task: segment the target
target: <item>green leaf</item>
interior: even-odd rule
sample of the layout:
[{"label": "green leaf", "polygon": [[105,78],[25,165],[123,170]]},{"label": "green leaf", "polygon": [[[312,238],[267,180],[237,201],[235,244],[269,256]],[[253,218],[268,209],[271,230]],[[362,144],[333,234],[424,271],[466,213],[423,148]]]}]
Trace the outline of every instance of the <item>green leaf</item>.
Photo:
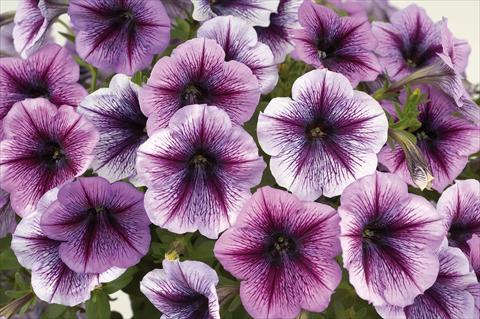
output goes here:
[{"label": "green leaf", "polygon": [[172,30],[171,31],[171,38],[175,39],[186,40],[189,38],[190,32],[190,27],[189,23],[182,19],[177,18],[174,26]]},{"label": "green leaf", "polygon": [[86,302],[86,313],[88,319],[110,319],[110,305],[109,301],[108,296],[103,290],[97,289],[92,292],[92,298]]},{"label": "green leaf", "polygon": [[74,43],[75,41],[75,36],[71,35],[71,34],[59,31],[58,32],[59,34],[63,36],[63,37],[69,41]]},{"label": "green leaf", "polygon": [[21,290],[26,290],[24,291],[30,290],[30,285],[21,273],[22,272],[18,271],[15,274],[15,283],[17,287]]},{"label": "green leaf", "polygon": [[41,319],[60,318],[61,318],[64,313],[68,310],[68,307],[58,304],[49,304],[44,311],[41,316]]},{"label": "green leaf", "polygon": [[241,304],[240,296],[238,294],[231,302],[228,307],[228,311],[230,312],[234,312]]},{"label": "green leaf", "polygon": [[21,267],[17,260],[15,255],[11,249],[6,249],[0,253],[0,270],[9,270],[18,269]]},{"label": "green leaf", "polygon": [[133,278],[133,276],[138,270],[139,269],[135,267],[131,267],[124,273],[118,278],[113,281],[110,282],[105,284],[102,288],[103,291],[108,294],[111,294],[122,289],[130,283]]},{"label": "green leaf", "polygon": [[30,290],[8,290],[4,292],[4,294],[14,299],[19,298],[31,292]]}]

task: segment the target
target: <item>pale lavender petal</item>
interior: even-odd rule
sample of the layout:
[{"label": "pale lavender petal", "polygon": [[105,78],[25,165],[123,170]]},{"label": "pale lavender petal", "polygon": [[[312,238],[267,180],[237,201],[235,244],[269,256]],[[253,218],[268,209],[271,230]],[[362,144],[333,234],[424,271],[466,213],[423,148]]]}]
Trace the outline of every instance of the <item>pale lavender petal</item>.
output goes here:
[{"label": "pale lavender petal", "polygon": [[344,267],[348,270],[350,283],[354,286],[357,294],[375,305],[389,304],[403,306],[413,303],[415,297],[421,294],[435,282],[438,266],[437,251],[445,235],[441,219],[431,204],[425,199],[419,196],[408,194],[406,184],[392,174],[377,172],[373,175],[364,177],[347,187],[341,197],[341,204],[338,210],[341,220],[341,240]]},{"label": "pale lavender petal", "polygon": [[141,112],[138,97],[138,86],[130,81],[129,77],[118,73],[111,79],[109,88],[102,88],[87,96],[80,104],[78,112],[85,115],[93,124],[100,133],[100,139],[95,149],[95,158],[92,164],[95,171],[101,176],[106,178],[111,182],[127,178],[136,179],[135,165],[137,149],[148,137],[146,133],[146,127],[147,117]]},{"label": "pale lavender petal", "polygon": [[6,236],[14,231],[16,226],[16,217],[15,213],[10,204],[9,193],[5,192],[4,190],[0,188],[0,239]]},{"label": "pale lavender petal", "polygon": [[339,74],[324,70],[315,70],[304,75],[295,81],[292,91],[292,98],[274,98],[259,117],[257,128],[259,142],[265,152],[272,156],[270,166],[273,175],[279,185],[285,187],[304,200],[314,200],[323,194],[329,197],[338,196],[348,184],[361,177],[373,173],[377,165],[376,155],[386,141],[388,123],[385,114],[380,105],[365,93],[353,90],[347,79]]},{"label": "pale lavender petal", "polygon": [[147,213],[154,224],[177,233],[192,232],[198,229],[203,235],[215,239],[219,233],[233,224],[242,205],[250,194],[250,189],[259,183],[265,166],[262,158],[258,156],[258,150],[252,137],[240,127],[233,126],[226,113],[216,107],[203,105],[190,105],[179,110],[172,118],[168,128],[158,130],[140,147],[137,159],[137,169],[140,179],[148,186],[145,202]]},{"label": "pale lavender petal", "polygon": [[215,285],[216,286],[218,282],[218,277],[214,270],[204,263],[196,261],[171,261],[163,260],[163,269],[156,269],[146,274],[140,283],[140,289],[155,306],[168,318],[179,318],[220,319],[218,298]]},{"label": "pale lavender petal", "polygon": [[276,13],[279,5],[279,0],[236,0],[222,1],[200,0],[192,0],[194,8],[192,16],[196,21],[204,21],[222,15],[229,15],[236,16],[244,20],[252,26],[269,26],[270,22],[270,14]]},{"label": "pale lavender petal", "polygon": [[278,69],[274,62],[273,54],[268,46],[257,41],[257,35],[255,29],[242,20],[233,16],[217,17],[206,22],[197,30],[197,36],[207,38],[214,40],[222,47],[225,52],[225,61],[234,60],[246,64],[257,78],[260,88],[262,94],[268,94],[276,86],[278,79]]}]

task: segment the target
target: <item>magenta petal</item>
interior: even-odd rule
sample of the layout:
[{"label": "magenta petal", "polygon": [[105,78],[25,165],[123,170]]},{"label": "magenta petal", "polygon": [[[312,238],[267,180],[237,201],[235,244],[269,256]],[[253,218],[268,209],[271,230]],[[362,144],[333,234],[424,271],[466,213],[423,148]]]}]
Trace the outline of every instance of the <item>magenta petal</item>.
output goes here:
[{"label": "magenta petal", "polygon": [[94,127],[83,117],[76,113],[72,107],[65,105],[59,108],[42,98],[36,99],[27,99],[16,104],[4,119],[5,138],[0,144],[0,183],[2,188],[9,192],[14,210],[21,216],[28,214],[34,209],[41,196],[49,190],[81,174],[86,171],[93,157],[92,152],[98,140],[98,134]]},{"label": "magenta petal", "polygon": [[354,87],[361,81],[374,81],[381,71],[380,66],[374,53],[372,52],[376,45],[376,41],[371,31],[368,20],[360,18],[340,17],[332,10],[324,6],[315,4],[310,1],[304,1],[299,10],[299,22],[303,28],[294,31],[293,38],[296,48],[296,54],[305,62],[319,68],[326,68],[335,72],[341,73],[349,79]]},{"label": "magenta petal", "polygon": [[110,184],[105,179],[97,177],[88,177],[64,184],[60,189],[57,200],[49,206],[42,216],[41,226],[46,235],[61,242],[59,249],[60,258],[68,267],[77,272],[96,273],[103,272],[113,267],[127,268],[135,264],[147,253],[150,243],[149,221],[143,206],[143,194],[129,184],[122,182]]},{"label": "magenta petal", "polygon": [[68,50],[57,45],[51,44],[44,47],[25,60],[18,58],[4,58],[0,59],[0,80],[2,84],[0,88],[0,119],[3,119],[14,104],[27,98],[33,98],[42,97],[47,99],[58,107],[65,104],[75,107],[80,103],[81,99],[87,95],[86,91],[80,84],[76,83],[79,78],[79,67],[70,54]]},{"label": "magenta petal", "polygon": [[68,268],[59,257],[58,250],[60,243],[47,237],[40,227],[40,221],[41,215],[46,207],[54,201],[56,197],[57,190],[55,189],[47,193],[40,202],[39,206],[39,210],[22,219],[13,235],[12,242],[12,249],[15,253],[20,264],[24,267],[32,270],[32,288],[38,298],[49,303],[57,303],[69,306],[73,306],[83,302],[90,298],[90,292],[101,282],[108,276],[111,281],[121,274],[124,270],[111,269],[105,273],[99,274],[91,274],[77,273]]},{"label": "magenta petal", "polygon": [[[387,305],[376,307],[380,315],[384,318],[403,318],[407,319],[426,318],[432,318],[447,319],[456,318],[460,319],[467,318],[475,318],[475,303],[474,297],[471,292],[472,286],[478,286],[475,274],[470,269],[468,261],[466,257],[459,249],[445,246],[439,250],[439,262],[440,266],[437,278],[434,284],[427,290],[423,294],[416,297],[413,303],[403,308]],[[478,294],[474,296],[478,299]]]},{"label": "magenta petal", "polygon": [[331,294],[341,280],[341,271],[334,258],[340,251],[338,239],[338,216],[333,208],[319,203],[305,203],[287,192],[265,187],[257,191],[242,209],[237,222],[220,237],[215,246],[214,253],[225,269],[241,281],[240,296],[245,309],[255,318],[295,318],[302,308],[308,311],[321,312],[328,306]]},{"label": "magenta petal", "polygon": [[93,0],[70,0],[68,12],[76,32],[76,50],[84,60],[106,72],[124,73],[130,75],[149,66],[154,55],[161,53],[169,44],[170,21],[164,7],[160,1],[140,0],[117,1],[113,0],[107,0],[100,2]]},{"label": "magenta petal", "polygon": [[223,50],[214,40],[200,38],[190,40],[178,46],[172,53],[171,57],[164,57],[157,62],[152,70],[152,74],[147,83],[139,92],[140,105],[143,112],[148,116],[147,129],[150,135],[158,129],[167,126],[170,119],[176,111],[187,105],[205,103],[209,105],[214,105],[226,111],[235,124],[242,124],[250,119],[258,103],[260,96],[260,91],[257,79],[249,68],[241,63],[234,61],[224,62],[225,54]]}]

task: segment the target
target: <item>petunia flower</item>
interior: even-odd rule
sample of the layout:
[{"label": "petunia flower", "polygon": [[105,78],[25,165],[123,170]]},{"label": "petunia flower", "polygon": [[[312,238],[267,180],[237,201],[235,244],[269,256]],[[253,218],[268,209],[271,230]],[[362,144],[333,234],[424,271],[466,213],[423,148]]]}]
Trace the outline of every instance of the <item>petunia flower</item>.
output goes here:
[{"label": "petunia flower", "polygon": [[13,29],[14,46],[17,52],[24,58],[32,54],[45,44],[48,38],[49,30],[56,18],[62,14],[67,12],[68,0],[19,0],[14,20],[15,25]]},{"label": "petunia flower", "polygon": [[259,142],[263,150],[271,156],[270,168],[277,183],[286,188],[303,200],[314,200],[323,195],[329,197],[340,195],[345,187],[357,179],[374,172],[377,165],[377,154],[387,140],[388,123],[384,112],[378,103],[366,93],[353,90],[347,79],[343,75],[325,70],[313,70],[296,80],[292,89],[292,99],[284,97],[272,99],[263,113],[259,115],[257,130]]},{"label": "petunia flower", "polygon": [[190,0],[161,0],[162,3],[166,11],[172,22],[173,23],[174,22],[176,18],[185,19],[191,14],[192,10],[192,1]]},{"label": "petunia flower", "polygon": [[270,16],[270,24],[266,27],[255,26],[257,33],[259,42],[263,43],[269,46],[273,53],[275,63],[278,64],[283,63],[287,55],[294,50],[294,46],[292,38],[293,29],[299,29],[298,16],[298,11],[303,0],[280,0],[277,13],[272,13]]},{"label": "petunia flower", "polygon": [[16,217],[15,213],[10,204],[9,193],[0,188],[0,239],[6,236],[14,231],[16,226]]},{"label": "petunia flower", "polygon": [[204,21],[213,18],[217,16],[228,15],[236,16],[244,20],[252,26],[268,26],[270,22],[269,18],[271,13],[276,13],[279,5],[279,0],[192,0],[194,8],[192,16],[196,21]]},{"label": "petunia flower", "polygon": [[469,255],[470,251],[468,241],[475,235],[480,236],[480,184],[478,180],[471,179],[467,180],[457,180],[454,185],[447,188],[442,194],[437,203],[437,211],[443,217],[449,243],[450,246],[457,247],[461,249],[465,254]]},{"label": "petunia flower", "polygon": [[216,243],[214,251],[216,257],[227,271],[241,281],[240,290],[240,297],[247,312],[254,318],[294,318],[299,314],[301,309],[314,312],[321,312],[328,306],[331,295],[341,280],[341,270],[334,258],[340,253],[338,217],[334,209],[326,205],[312,202],[302,202],[295,196],[283,191],[265,187],[258,190],[244,206],[236,223],[221,236]]},{"label": "petunia flower", "polygon": [[259,101],[260,91],[257,79],[249,68],[243,64],[236,61],[225,62],[225,51],[213,40],[201,38],[190,40],[178,46],[172,53],[171,57],[164,57],[157,62],[147,83],[139,92],[140,105],[143,112],[148,116],[147,129],[150,136],[155,130],[167,126],[170,119],[176,111],[184,106],[194,104],[203,104],[214,105],[225,110],[235,124],[242,124],[250,119]]},{"label": "petunia flower", "polygon": [[477,279],[477,283],[469,286],[469,291],[475,299],[475,309],[474,318],[479,317],[480,313],[480,237],[474,234],[470,240],[468,240],[469,250],[469,257],[471,268],[475,273]]},{"label": "petunia flower", "polygon": [[349,79],[354,87],[361,81],[374,81],[381,71],[377,58],[372,51],[376,46],[376,41],[372,33],[369,21],[363,18],[340,17],[332,10],[324,6],[316,4],[310,1],[304,1],[300,8],[298,13],[301,29],[293,31],[293,39],[296,48],[295,52],[301,60],[318,68],[326,68],[335,72],[341,73]]},{"label": "petunia flower", "polygon": [[79,78],[79,66],[73,59],[66,49],[56,45],[52,44],[44,47],[31,56],[26,61],[16,57],[0,58],[0,81],[2,84],[0,87],[0,120],[4,118],[14,104],[27,98],[32,98],[43,97],[59,107],[64,104],[76,107],[83,97],[87,95],[86,90],[77,82]]},{"label": "petunia flower", "polygon": [[42,229],[48,237],[61,242],[58,248],[58,253],[63,262],[73,271],[87,273],[101,273],[113,267],[127,268],[136,264],[148,252],[150,241],[149,221],[143,205],[143,194],[128,183],[122,182],[111,183],[100,177],[81,177],[60,187],[57,198],[42,215],[40,223]]},{"label": "petunia flower", "polygon": [[190,105],[179,110],[171,119],[168,127],[158,130],[139,148],[137,159],[137,170],[140,180],[148,186],[145,199],[146,211],[153,223],[176,233],[193,232],[197,230],[202,234],[210,238],[217,238],[218,234],[233,224],[241,207],[250,196],[250,189],[260,182],[265,165],[263,159],[259,156],[257,147],[252,137],[239,126],[234,126],[225,112],[213,106],[199,105]]},{"label": "petunia flower", "polygon": [[463,73],[467,63],[470,49],[466,41],[453,38],[446,25],[446,20],[436,24],[429,18],[424,9],[412,4],[406,8],[395,13],[391,17],[391,23],[375,22],[373,24],[372,30],[378,41],[378,45],[375,51],[379,56],[379,60],[383,68],[385,68],[388,74],[391,79],[398,80],[421,68],[434,63],[438,58],[439,53],[447,54],[452,60],[455,70],[459,73]]},{"label": "petunia flower", "polygon": [[42,215],[46,210],[56,199],[58,188],[50,191],[43,196],[38,205],[38,209],[31,214],[23,218],[17,227],[13,235],[11,246],[20,264],[24,267],[31,270],[32,275],[31,280],[31,284],[36,296],[40,299],[49,303],[56,303],[71,306],[76,305],[90,299],[90,293],[98,284],[113,280],[123,273],[125,269],[113,268],[101,273],[78,273],[69,268],[61,259],[59,255],[59,248],[62,242],[48,238],[40,226],[40,220]]},{"label": "petunia flower", "polygon": [[140,109],[138,98],[139,86],[131,82],[128,76],[121,74],[117,74],[111,79],[109,88],[102,88],[87,96],[79,105],[78,112],[85,115],[92,123],[100,133],[100,139],[95,149],[95,158],[92,164],[95,171],[112,182],[126,178],[129,178],[136,183],[136,174],[135,165],[137,148],[148,138],[145,130],[147,119]]},{"label": "petunia flower", "polygon": [[389,304],[403,307],[413,303],[415,298],[426,290],[435,282],[439,265],[437,251],[445,235],[441,219],[431,204],[422,197],[408,193],[407,185],[393,174],[377,172],[375,174],[364,177],[348,186],[341,196],[341,204],[338,210],[341,220],[341,242],[344,267],[348,270],[350,283],[354,286],[357,295],[375,305]]},{"label": "petunia flower", "polygon": [[474,298],[468,289],[472,285],[478,284],[474,272],[470,270],[468,259],[459,249],[445,246],[439,251],[439,269],[438,276],[434,284],[422,294],[415,298],[414,303],[403,308],[389,305],[385,305],[376,307],[377,312],[384,318],[389,319],[412,319],[425,318],[448,319],[456,318],[460,319],[467,318],[474,318]]},{"label": "petunia flower", "polygon": [[16,213],[23,217],[33,210],[41,196],[49,190],[85,172],[93,158],[92,152],[98,140],[98,133],[90,122],[80,115],[70,106],[64,105],[59,108],[42,98],[28,99],[15,104],[3,121],[5,137],[0,144],[0,186],[10,194],[11,204]]},{"label": "petunia flower", "polygon": [[[428,88],[426,92],[428,101],[418,107],[420,112],[418,119],[422,124],[420,128],[412,133],[416,136],[417,146],[421,151],[426,159],[433,177],[433,188],[440,192],[460,174],[468,162],[468,156],[480,150],[480,126],[453,114],[452,109],[456,107],[453,102],[440,92],[432,88]],[[379,162],[387,167],[389,171],[396,174],[409,184],[415,185],[409,174],[405,155],[400,146],[396,145],[393,149],[387,144],[379,154]]]},{"label": "petunia flower", "polygon": [[209,265],[196,261],[187,261],[179,262],[178,260],[172,261],[164,260],[162,264],[164,269],[156,269],[146,274],[140,283],[140,290],[145,294],[152,304],[160,310],[163,314],[162,319],[175,318],[220,319],[218,298],[216,290],[216,286],[218,282],[218,277],[215,271]]},{"label": "petunia flower", "polygon": [[127,0],[123,1],[111,0],[98,1],[94,0],[70,0],[68,11],[72,24],[76,31],[76,48],[81,58],[105,72],[123,73],[130,75],[149,66],[154,55],[160,53],[168,46],[170,38],[170,20],[161,1],[141,0]]},{"label": "petunia flower", "polygon": [[339,9],[344,11],[350,15],[350,16],[366,18],[370,20],[388,21],[390,16],[398,10],[396,8],[391,6],[388,0],[329,0],[329,2]]},{"label": "petunia flower", "polygon": [[225,53],[225,61],[235,60],[242,63],[249,67],[250,69],[257,78],[260,88],[261,94],[268,94],[276,86],[278,79],[278,69],[274,62],[273,54],[268,46],[257,41],[257,35],[255,29],[242,20],[233,16],[217,17],[205,22],[197,31],[197,36],[214,40],[222,47]]}]

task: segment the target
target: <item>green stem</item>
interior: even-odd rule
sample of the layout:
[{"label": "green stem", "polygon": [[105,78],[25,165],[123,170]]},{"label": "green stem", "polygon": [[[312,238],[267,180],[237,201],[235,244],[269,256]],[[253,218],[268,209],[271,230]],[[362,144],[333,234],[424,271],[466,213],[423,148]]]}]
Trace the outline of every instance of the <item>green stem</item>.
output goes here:
[{"label": "green stem", "polygon": [[96,90],[97,86],[97,68],[94,67],[90,65],[88,67],[90,72],[92,76],[90,88],[90,93],[94,92]]},{"label": "green stem", "polygon": [[74,35],[74,32],[72,28],[65,22],[60,19],[57,19],[57,23],[58,21],[67,31],[69,33],[72,35]]}]

